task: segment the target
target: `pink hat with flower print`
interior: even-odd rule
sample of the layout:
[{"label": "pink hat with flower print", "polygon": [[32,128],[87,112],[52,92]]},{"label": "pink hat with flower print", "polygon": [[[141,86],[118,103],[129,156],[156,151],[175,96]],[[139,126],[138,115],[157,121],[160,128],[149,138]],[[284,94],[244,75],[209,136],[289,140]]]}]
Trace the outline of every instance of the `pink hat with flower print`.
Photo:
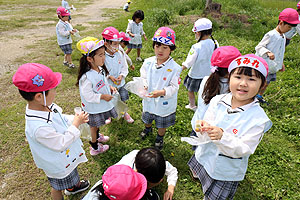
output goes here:
[{"label": "pink hat with flower print", "polygon": [[38,63],[27,63],[20,66],[14,75],[12,79],[14,85],[19,89],[26,92],[40,92],[47,91],[51,89],[56,87],[61,81],[62,77],[62,74],[58,72],[54,72],[49,68],[48,67]]},{"label": "pink hat with flower print", "polygon": [[161,43],[167,45],[172,46],[170,45],[175,45],[175,41],[176,37],[175,33],[171,28],[167,27],[160,27],[155,33],[152,39],[153,41]]},{"label": "pink hat with flower print", "polygon": [[300,9],[300,0],[297,4],[297,9]]},{"label": "pink hat with flower print", "polygon": [[121,41],[122,39],[122,38],[119,33],[119,32],[116,28],[112,27],[108,27],[104,29],[102,33],[102,37],[107,40],[114,41]]},{"label": "pink hat with flower print", "polygon": [[262,58],[253,54],[246,54],[248,55],[241,56],[237,58],[231,62],[228,68],[229,73],[234,69],[240,67],[249,67],[254,69],[257,70],[263,74],[263,76],[267,77],[269,69],[267,62]]},{"label": "pink hat with flower print", "polygon": [[137,200],[141,199],[144,195],[147,188],[147,181],[145,177],[141,174],[135,171],[130,167],[126,165],[114,165],[110,167],[106,170],[106,171],[102,177],[103,185],[104,192],[107,197],[112,200]]},{"label": "pink hat with flower print", "polygon": [[298,24],[300,23],[299,19],[299,15],[297,11],[295,9],[289,8],[287,8],[283,10],[279,15],[279,20],[281,20],[290,24]]},{"label": "pink hat with flower print", "polygon": [[211,68],[212,73],[216,71],[218,67],[223,68],[228,68],[229,64],[235,59],[241,55],[240,51],[235,47],[233,46],[224,46],[217,48],[213,53],[211,59]]},{"label": "pink hat with flower print", "polygon": [[122,37],[122,40],[125,41],[130,41],[131,39],[128,34],[124,32],[120,32],[119,35],[120,33],[120,37]]},{"label": "pink hat with flower print", "polygon": [[69,16],[70,15],[69,11],[65,8],[61,6],[59,7],[58,7],[56,12],[58,16],[59,15],[64,16]]}]

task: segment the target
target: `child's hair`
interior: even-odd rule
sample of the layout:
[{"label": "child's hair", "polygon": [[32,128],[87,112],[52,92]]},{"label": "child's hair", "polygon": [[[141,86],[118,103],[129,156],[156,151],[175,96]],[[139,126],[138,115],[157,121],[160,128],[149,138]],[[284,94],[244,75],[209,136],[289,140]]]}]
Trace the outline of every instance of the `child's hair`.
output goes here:
[{"label": "child's hair", "polygon": [[[25,100],[30,101],[34,100],[35,95],[38,93],[42,93],[42,91],[40,92],[26,92],[22,90],[19,89],[19,92],[20,94]],[[48,95],[48,91],[49,91],[48,89],[46,92],[45,90],[45,94],[46,96]]]},{"label": "child's hair", "polygon": [[148,182],[154,183],[158,183],[164,176],[166,170],[166,166],[164,157],[162,153],[157,149],[152,147],[147,147],[149,148],[144,148],[140,150],[137,154],[135,158],[135,164],[137,171],[145,176]]},{"label": "child's hair", "polygon": [[139,10],[135,11],[135,12],[132,17],[132,19],[134,22],[136,18],[140,18],[138,19],[143,20],[144,18],[144,12],[142,10]]},{"label": "child's hair", "polygon": [[206,83],[205,84],[204,89],[202,95],[203,100],[204,98],[204,102],[207,106],[208,105],[213,97],[219,94],[220,94],[221,86],[219,83],[220,82],[220,78],[225,77],[228,73],[228,68],[220,68],[210,75]]},{"label": "child's hair", "polygon": [[218,46],[215,40],[212,35],[212,29],[208,29],[206,30],[198,31],[202,34],[201,35],[197,42],[200,42],[203,37],[207,35],[209,35],[213,41],[215,45],[215,48],[213,49],[217,49],[218,47]]},{"label": "child's hair", "polygon": [[230,82],[230,78],[233,73],[238,69],[237,74],[241,75],[241,74],[252,77],[252,71],[254,71],[254,75],[258,78],[260,78],[262,81],[260,88],[260,89],[265,85],[266,79],[264,75],[260,72],[259,71],[254,69],[250,67],[239,67],[234,69],[230,72],[228,82]]},{"label": "child's hair", "polygon": [[[82,76],[83,75],[91,69],[91,68],[90,64],[87,59],[87,55],[83,55],[80,60],[80,63],[78,75],[76,85],[77,86],[79,85],[79,81]],[[92,57],[93,58],[98,50],[102,48],[105,48],[105,46],[100,47],[99,49],[95,50],[90,53],[89,52],[89,57]],[[105,72],[105,75],[108,75],[109,74],[109,70],[108,72],[106,65],[105,67],[105,63],[103,66],[101,66]]]},{"label": "child's hair", "polygon": [[111,200],[105,195],[103,187],[103,183],[101,183],[101,184],[94,188],[92,191],[96,192],[98,195],[98,200]]},{"label": "child's hair", "polygon": [[[291,24],[287,22],[283,21],[284,26],[285,24],[289,25],[293,27],[296,27],[298,25],[296,24]],[[280,22],[281,21],[283,20],[278,20],[278,26]]]},{"label": "child's hair", "polygon": [[112,44],[112,41],[107,39],[103,38],[104,42],[106,42],[110,44]]},{"label": "child's hair", "polygon": [[120,40],[122,41],[121,42],[121,43],[125,43],[123,44],[127,46],[129,43],[129,41]]},{"label": "child's hair", "polygon": [[[156,45],[160,46],[164,44],[161,43],[156,41],[153,41],[153,45],[152,45],[154,49],[155,45]],[[169,47],[171,50],[172,51],[176,49],[176,45],[167,45],[165,46],[169,46]]]}]

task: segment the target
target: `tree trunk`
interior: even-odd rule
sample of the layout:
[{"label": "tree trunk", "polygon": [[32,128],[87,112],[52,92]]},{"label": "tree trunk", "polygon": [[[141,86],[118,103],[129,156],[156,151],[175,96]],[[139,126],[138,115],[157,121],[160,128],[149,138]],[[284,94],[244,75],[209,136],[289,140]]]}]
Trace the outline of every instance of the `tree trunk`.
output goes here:
[{"label": "tree trunk", "polygon": [[209,10],[211,6],[212,2],[212,0],[206,0],[205,10]]}]

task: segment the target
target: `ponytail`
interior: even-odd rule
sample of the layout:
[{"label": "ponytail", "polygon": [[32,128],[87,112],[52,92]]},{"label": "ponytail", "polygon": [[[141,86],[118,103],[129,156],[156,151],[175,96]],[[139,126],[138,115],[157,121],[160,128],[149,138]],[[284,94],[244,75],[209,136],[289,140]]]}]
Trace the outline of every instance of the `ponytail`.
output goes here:
[{"label": "ponytail", "polygon": [[216,41],[211,34],[211,39],[212,39],[215,45],[215,46],[214,50],[218,48],[217,42]]},{"label": "ponytail", "polygon": [[200,31],[201,35],[197,42],[200,42],[202,38],[206,35],[210,35],[210,36],[213,41],[215,45],[215,46],[214,50],[218,48],[218,46],[215,40],[212,35],[212,29],[208,29],[206,30]]}]

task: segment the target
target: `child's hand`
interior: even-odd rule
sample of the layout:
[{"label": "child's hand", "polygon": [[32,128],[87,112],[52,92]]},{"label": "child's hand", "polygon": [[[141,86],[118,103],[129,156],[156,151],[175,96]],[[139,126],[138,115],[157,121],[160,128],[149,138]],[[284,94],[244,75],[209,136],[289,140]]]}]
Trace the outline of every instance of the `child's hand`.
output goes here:
[{"label": "child's hand", "polygon": [[145,41],[147,41],[147,38],[145,34],[144,37]]},{"label": "child's hand", "polygon": [[275,59],[275,55],[271,52],[268,52],[267,55],[270,59],[270,60],[274,60]]},{"label": "child's hand", "polygon": [[284,72],[285,70],[285,66],[286,65],[282,64],[282,69],[281,69],[278,71]]},{"label": "child's hand", "polygon": [[131,70],[135,70],[135,66],[133,65],[131,65],[130,68]]},{"label": "child's hand", "polygon": [[220,140],[222,138],[223,134],[223,130],[220,128],[216,126],[204,126],[206,127],[202,127],[201,130],[203,132],[207,132],[207,133],[211,140]]},{"label": "child's hand", "polygon": [[112,94],[116,93],[117,91],[118,90],[114,87],[110,85],[110,90]]},{"label": "child's hand", "polygon": [[195,131],[197,132],[201,132],[199,133],[203,134],[202,128],[210,126],[211,125],[207,122],[203,120],[196,120],[195,127]]},{"label": "child's hand", "polygon": [[132,37],[135,37],[135,34],[130,33],[128,34]]},{"label": "child's hand", "polygon": [[165,90],[156,90],[152,92],[146,97],[152,98],[156,98],[161,96],[165,96]]},{"label": "child's hand", "polygon": [[164,194],[163,200],[172,200],[173,194],[174,194],[174,190],[175,186],[171,185],[170,186],[169,184],[168,189]]},{"label": "child's hand", "polygon": [[80,125],[84,123],[87,123],[89,121],[89,117],[88,119],[89,114],[83,111],[80,112],[82,113],[76,114],[75,113],[74,119],[72,124],[76,127],[78,128],[79,126]]},{"label": "child's hand", "polygon": [[113,83],[117,84],[117,79],[114,77],[113,76],[109,76],[109,78]]},{"label": "child's hand", "polygon": [[122,75],[119,75],[116,80],[118,86],[119,84],[120,86],[123,76]]},{"label": "child's hand", "polygon": [[113,98],[113,96],[108,94],[102,94],[100,98],[100,99],[104,100],[108,102]]},{"label": "child's hand", "polygon": [[186,69],[186,68],[183,64],[182,69],[182,71]]},{"label": "child's hand", "polygon": [[73,34],[77,31],[74,31],[74,29],[70,31],[69,30],[70,34],[75,35]]}]

